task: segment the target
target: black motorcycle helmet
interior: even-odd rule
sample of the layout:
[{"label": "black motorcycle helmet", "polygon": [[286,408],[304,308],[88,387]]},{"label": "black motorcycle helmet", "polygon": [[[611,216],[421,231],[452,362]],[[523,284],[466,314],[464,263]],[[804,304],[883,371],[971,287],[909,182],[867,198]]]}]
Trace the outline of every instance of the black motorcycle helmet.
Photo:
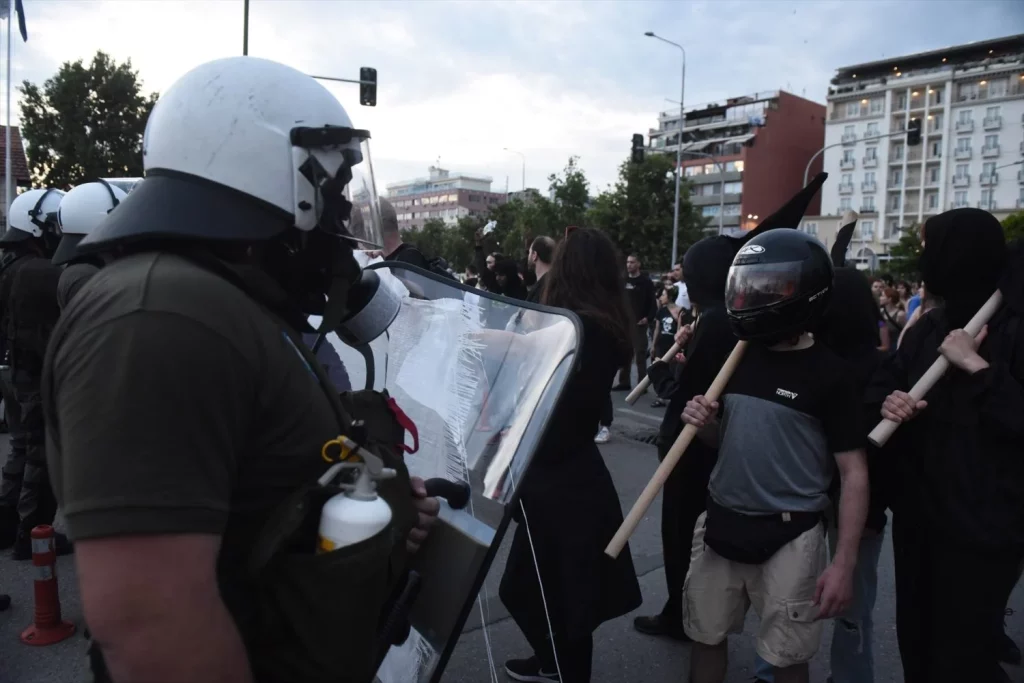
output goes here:
[{"label": "black motorcycle helmet", "polygon": [[725,295],[728,317],[737,338],[774,344],[809,330],[826,310],[831,297],[834,272],[830,254],[820,242],[805,233],[790,228],[766,232],[751,239],[737,254],[729,271]]}]

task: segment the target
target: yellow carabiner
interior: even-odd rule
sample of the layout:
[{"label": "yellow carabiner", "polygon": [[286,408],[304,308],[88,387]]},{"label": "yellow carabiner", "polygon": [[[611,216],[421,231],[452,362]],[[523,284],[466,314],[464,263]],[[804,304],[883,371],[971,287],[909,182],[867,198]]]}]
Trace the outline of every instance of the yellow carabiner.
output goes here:
[{"label": "yellow carabiner", "polygon": [[[325,462],[329,463],[344,461],[348,459],[352,449],[346,444],[347,438],[340,436],[324,443],[321,450],[321,455]],[[337,459],[332,459],[330,452],[332,446],[337,446],[339,453]]]}]

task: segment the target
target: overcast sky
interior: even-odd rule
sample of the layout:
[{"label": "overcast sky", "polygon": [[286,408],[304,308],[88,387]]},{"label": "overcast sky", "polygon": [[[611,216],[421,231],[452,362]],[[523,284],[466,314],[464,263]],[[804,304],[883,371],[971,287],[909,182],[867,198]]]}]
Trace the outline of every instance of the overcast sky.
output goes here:
[{"label": "overcast sky", "polygon": [[[439,157],[443,167],[491,175],[495,190],[520,189],[520,157],[502,151],[507,147],[525,153],[527,186],[547,189],[547,175],[560,169],[571,154],[580,156],[595,193],[615,179],[617,166],[628,154],[631,134],[657,126],[657,111],[674,107],[664,98],[679,98],[680,52],[643,35],[648,29],[686,46],[688,58],[686,101],[693,104],[779,87],[822,103],[835,67],[934,48],[1024,32],[1024,3],[1020,0],[789,1],[613,2],[469,1],[367,2],[319,0],[251,0],[249,54],[285,62],[310,74],[356,78],[360,66],[376,67],[380,83],[377,108],[359,107],[357,85],[328,85],[346,106],[356,127],[369,128],[379,185],[424,174]],[[43,82],[65,61],[91,57],[100,48],[121,61],[130,57],[149,90],[159,92],[194,65],[217,57],[241,54],[243,0],[24,0],[29,40],[22,44],[15,28],[13,82]]]}]

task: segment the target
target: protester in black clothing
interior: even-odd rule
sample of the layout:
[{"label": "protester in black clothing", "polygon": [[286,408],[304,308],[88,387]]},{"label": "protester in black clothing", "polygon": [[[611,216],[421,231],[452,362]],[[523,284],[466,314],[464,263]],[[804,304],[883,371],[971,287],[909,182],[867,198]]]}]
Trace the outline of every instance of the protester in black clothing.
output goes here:
[{"label": "protester in black clothing", "polygon": [[[868,399],[883,402],[881,416],[902,423],[885,450],[897,469],[892,500],[897,602],[897,632],[906,683],[989,683],[1006,679],[998,663],[1004,603],[1017,576],[1024,546],[1024,370],[1024,280],[1021,243],[1008,250],[1000,223],[987,212],[965,207],[930,218],[923,227],[921,270],[928,292],[945,298],[945,307],[931,310],[907,331],[899,348],[877,374]],[[998,286],[1005,302],[976,340],[961,329]],[[941,354],[951,366],[923,401],[915,402],[906,392]]]},{"label": "protester in black clothing", "polygon": [[470,287],[476,287],[479,280],[479,274],[476,267],[473,265],[468,265],[466,268],[463,283]]},{"label": "protester in black clothing", "polygon": [[429,271],[430,264],[427,258],[417,248],[402,241],[398,224],[397,215],[392,205],[386,199],[380,198],[381,229],[384,242],[384,249],[382,255],[386,261],[396,261],[406,263]]},{"label": "protester in black clothing", "polygon": [[528,263],[535,273],[537,278],[536,283],[530,291],[528,301],[535,302],[540,302],[544,278],[550,269],[557,243],[550,237],[542,236],[535,238],[530,247],[528,257]]},{"label": "protester in black clothing", "polygon": [[[578,367],[562,394],[551,421],[559,427],[548,431],[520,488],[524,513],[513,539],[499,595],[534,651],[532,658],[506,662],[506,672],[517,681],[590,682],[594,630],[602,623],[635,609],[642,602],[629,549],[613,560],[602,553],[623,519],[614,483],[593,440],[613,376],[630,352],[631,325],[621,294],[621,282],[613,245],[600,231],[579,228],[569,234],[556,253],[542,300],[543,304],[569,309],[580,317],[584,328]],[[553,650],[536,568],[538,566],[554,637]]]},{"label": "protester in black clothing", "polygon": [[628,363],[620,370],[616,390],[626,390],[630,388],[631,364],[635,364],[637,369],[637,382],[646,375],[646,365],[648,349],[648,327],[656,311],[656,303],[653,283],[648,274],[642,271],[639,259],[634,255],[629,255],[626,262],[627,274],[625,282],[625,290],[632,324],[631,337],[633,349],[633,363]]},{"label": "protester in black clothing", "polygon": [[528,296],[527,289],[520,276],[515,262],[509,259],[505,259],[498,262],[494,268],[495,278],[497,289],[492,291],[498,294],[511,298],[522,300],[526,300]]},{"label": "protester in black clothing", "polygon": [[[650,373],[658,395],[670,399],[661,425],[657,444],[659,461],[663,459],[683,428],[681,415],[687,402],[696,395],[705,393],[736,342],[726,315],[724,296],[727,275],[737,247],[728,237],[709,237],[692,246],[685,254],[685,280],[691,301],[700,313],[692,329],[688,327],[677,337],[684,341],[683,350],[686,360],[677,378],[672,378],[665,363],[657,362],[651,366]],[[695,439],[668,478],[663,489],[661,524],[665,577],[668,588],[668,599],[660,614],[635,618],[634,625],[638,631],[651,635],[665,635],[681,640],[688,640],[682,630],[682,588],[689,568],[691,543],[696,519],[704,512],[709,478],[717,457],[718,451]]]}]

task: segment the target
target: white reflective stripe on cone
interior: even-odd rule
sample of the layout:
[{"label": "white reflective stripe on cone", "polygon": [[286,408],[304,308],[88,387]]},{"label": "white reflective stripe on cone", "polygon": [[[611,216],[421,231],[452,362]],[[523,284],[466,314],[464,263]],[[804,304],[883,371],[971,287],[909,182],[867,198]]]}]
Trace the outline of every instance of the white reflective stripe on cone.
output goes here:
[{"label": "white reflective stripe on cone", "polygon": [[40,554],[47,553],[52,551],[52,547],[53,537],[40,539],[33,538],[31,543],[32,553],[35,554]]}]

